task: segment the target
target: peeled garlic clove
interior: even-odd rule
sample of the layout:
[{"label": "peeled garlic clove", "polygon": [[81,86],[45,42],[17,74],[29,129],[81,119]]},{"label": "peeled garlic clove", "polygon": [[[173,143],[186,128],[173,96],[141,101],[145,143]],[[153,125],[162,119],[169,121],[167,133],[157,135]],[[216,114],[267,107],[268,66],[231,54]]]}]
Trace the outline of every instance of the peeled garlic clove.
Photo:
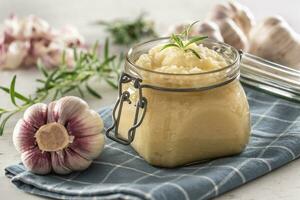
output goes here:
[{"label": "peeled garlic clove", "polygon": [[260,23],[251,31],[250,36],[250,41],[249,52],[253,54],[264,58],[274,62],[298,69],[300,69],[300,58],[299,54],[300,50],[300,34],[296,33],[292,28],[282,17],[278,16],[274,16],[267,18]]},{"label": "peeled garlic clove", "polygon": [[221,34],[220,30],[217,24],[211,21],[207,21],[200,24],[197,28],[197,32],[198,34],[207,36],[212,39],[222,42],[223,42],[223,38]]},{"label": "peeled garlic clove", "polygon": [[[35,173],[42,174],[49,173],[51,170],[59,174],[67,174],[75,170],[81,170],[86,169],[101,152],[104,146],[103,121],[96,112],[89,109],[87,103],[77,97],[64,97],[57,101],[51,102],[48,106],[44,104],[35,104],[25,111],[24,118],[20,120],[14,130],[13,139],[15,147],[21,154],[22,160],[26,168]],[[42,165],[44,161],[45,166]]]},{"label": "peeled garlic clove", "polygon": [[237,25],[234,21],[229,18],[227,18],[216,22],[217,23],[219,27],[225,43],[227,43],[238,49],[241,49],[246,50],[247,48],[247,43],[248,43],[246,35],[243,32]]},{"label": "peeled garlic clove", "polygon": [[51,160],[50,153],[46,152],[42,152],[41,150],[36,147],[36,148],[31,149],[22,153],[21,155],[21,159],[25,167],[30,171],[37,174],[46,174],[51,172]]}]

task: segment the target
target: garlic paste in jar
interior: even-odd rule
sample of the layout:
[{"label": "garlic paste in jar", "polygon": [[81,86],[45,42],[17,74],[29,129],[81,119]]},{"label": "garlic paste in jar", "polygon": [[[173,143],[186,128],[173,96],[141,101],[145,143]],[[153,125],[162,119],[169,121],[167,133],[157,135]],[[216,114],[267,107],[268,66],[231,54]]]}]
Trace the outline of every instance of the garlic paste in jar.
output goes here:
[{"label": "garlic paste in jar", "polygon": [[[193,44],[188,46],[200,55],[200,59],[191,52],[185,52],[180,48],[172,47],[161,50],[167,39],[159,39],[136,46],[128,52],[124,72],[138,77],[142,80],[142,84],[151,85],[151,87],[142,88],[142,94],[147,100],[147,108],[144,119],[136,131],[132,146],[147,162],[155,166],[168,167],[174,167],[198,161],[236,154],[241,152],[248,142],[250,131],[250,119],[248,102],[243,89],[238,79],[240,56],[237,50],[227,44],[206,40],[199,45]],[[132,82],[124,84],[122,91],[129,91],[131,103],[124,103],[119,125],[119,134],[126,139],[128,131],[132,126],[139,94]]]}]

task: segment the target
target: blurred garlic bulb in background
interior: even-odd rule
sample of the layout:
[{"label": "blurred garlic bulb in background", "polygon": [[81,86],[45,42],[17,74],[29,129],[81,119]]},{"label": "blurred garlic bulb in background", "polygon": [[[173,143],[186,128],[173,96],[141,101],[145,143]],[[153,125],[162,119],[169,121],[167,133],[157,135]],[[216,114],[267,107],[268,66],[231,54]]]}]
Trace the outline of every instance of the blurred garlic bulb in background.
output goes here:
[{"label": "blurred garlic bulb in background", "polygon": [[92,163],[92,160],[99,156],[104,146],[103,121],[96,111],[90,110],[87,103],[78,97],[67,96],[62,98],[57,101],[52,102],[48,105],[41,103],[34,104],[25,111],[23,119],[19,120],[13,132],[13,141],[16,148],[21,154],[21,158],[23,163],[28,170],[34,173],[41,174],[46,174],[52,171],[59,174],[67,174],[73,171],[84,170]]},{"label": "blurred garlic bulb in background", "polygon": [[[0,52],[1,50],[0,59],[0,69],[14,69],[20,67],[35,66],[38,59],[45,60],[46,61],[45,66],[49,68],[56,67],[61,62],[63,53],[64,51],[69,52],[73,47],[77,47],[79,51],[85,51],[84,37],[79,34],[78,30],[71,26],[66,26],[59,30],[54,29],[44,20],[36,16],[32,15],[22,18],[21,19],[14,15],[5,20],[3,30],[0,34]],[[68,66],[72,67],[73,54],[66,53],[66,60],[69,60]]]},{"label": "blurred garlic bulb in background", "polygon": [[300,34],[296,33],[292,28],[282,17],[278,16],[274,16],[272,17],[268,17],[255,27],[253,29],[250,34],[250,41],[249,52],[253,54],[267,59],[271,61],[295,68],[300,69]]}]

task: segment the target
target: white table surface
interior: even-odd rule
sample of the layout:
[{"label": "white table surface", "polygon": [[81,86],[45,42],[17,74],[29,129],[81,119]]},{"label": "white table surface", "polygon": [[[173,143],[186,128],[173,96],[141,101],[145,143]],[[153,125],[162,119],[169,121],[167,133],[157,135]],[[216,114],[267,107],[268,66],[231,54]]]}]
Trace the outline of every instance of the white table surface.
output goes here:
[{"label": "white table surface", "polygon": [[[167,1],[157,0],[148,0],[148,1],[136,0],[63,0],[0,0],[0,23],[10,14],[13,13],[23,16],[30,14],[35,14],[44,18],[53,26],[59,27],[65,24],[72,24],[78,27],[81,33],[86,37],[87,41],[92,42],[98,39],[103,42],[105,35],[101,28],[91,25],[92,22],[98,19],[130,18],[137,16],[141,12],[146,11],[151,19],[155,19],[158,30],[163,33],[170,24],[182,21],[189,20],[203,19],[208,10],[214,3],[224,1],[208,0],[171,0]],[[297,160],[273,172],[219,197],[216,199],[223,200],[227,199],[238,200],[296,200],[300,199],[300,160]],[[0,199],[27,200],[40,199],[41,197],[30,195],[18,190],[4,175],[4,168],[9,165],[20,162],[20,157],[13,146],[11,137],[13,128],[17,120],[22,115],[18,115],[11,119],[6,128],[4,136],[0,137]],[[243,0],[241,2],[248,6],[254,13],[257,20],[261,19],[266,16],[277,14],[284,16],[295,29],[300,33],[300,26],[299,22],[300,16],[300,1],[294,0],[277,1],[269,0]],[[0,71],[0,85],[8,85],[14,73],[18,75],[17,84],[17,89],[27,94],[33,92],[36,85],[33,81],[38,74],[35,69],[19,71]],[[90,97],[87,100],[92,108],[97,109],[103,106],[113,104],[117,92],[102,84],[96,86],[102,91],[103,99],[99,101]],[[10,105],[8,96],[0,92],[0,107]]]}]

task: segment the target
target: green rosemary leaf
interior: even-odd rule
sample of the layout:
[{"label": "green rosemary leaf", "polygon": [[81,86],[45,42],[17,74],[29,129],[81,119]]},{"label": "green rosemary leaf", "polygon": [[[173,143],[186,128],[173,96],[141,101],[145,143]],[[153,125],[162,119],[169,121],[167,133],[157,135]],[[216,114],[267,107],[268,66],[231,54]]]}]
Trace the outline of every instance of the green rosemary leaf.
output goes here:
[{"label": "green rosemary leaf", "polygon": [[87,82],[86,85],[85,85],[88,92],[95,97],[99,99],[102,99],[102,96],[89,86]]},{"label": "green rosemary leaf", "polygon": [[42,72],[42,74],[46,77],[48,77],[48,73],[45,68],[43,64],[40,59],[37,61],[37,66],[40,72]]},{"label": "green rosemary leaf", "polygon": [[197,23],[201,20],[198,20],[192,23],[186,27],[183,33],[183,36],[186,38],[184,39],[188,39],[190,32],[191,28]]},{"label": "green rosemary leaf", "polygon": [[104,60],[107,60],[109,57],[109,40],[110,39],[106,38],[104,46]]},{"label": "green rosemary leaf", "polygon": [[168,43],[170,44],[167,44],[162,47],[160,51],[161,51],[167,48],[171,47],[175,47],[180,48],[177,44],[172,43]]},{"label": "green rosemary leaf", "polygon": [[64,95],[77,88],[79,86],[75,85],[72,85],[74,86],[71,86],[66,89],[62,91],[63,96]]},{"label": "green rosemary leaf", "polygon": [[108,22],[102,21],[100,21],[96,22],[96,24],[104,26],[106,30],[110,35],[111,38],[113,39],[114,43],[121,45],[129,45],[139,41],[144,38],[155,37],[157,36],[156,32],[154,29],[154,23],[151,21],[145,19],[144,14],[142,14],[135,19],[131,21],[125,20],[116,20]]},{"label": "green rosemary leaf", "polygon": [[64,66],[66,65],[66,51],[64,50],[62,54],[62,62],[61,60],[62,66]]},{"label": "green rosemary leaf", "polygon": [[197,58],[201,59],[200,55],[193,49],[189,48],[184,50],[186,51],[184,52],[188,52],[189,51],[193,53]]},{"label": "green rosemary leaf", "polygon": [[[16,98],[17,98],[23,101],[23,102],[27,102],[26,103],[31,101],[30,98],[28,98],[21,94],[15,91],[14,93]],[[1,90],[9,94],[10,94],[10,89],[6,87],[0,86],[0,90]]]},{"label": "green rosemary leaf", "polygon": [[97,54],[99,45],[98,39],[93,46],[92,50],[92,54],[95,55]]},{"label": "green rosemary leaf", "polygon": [[105,79],[106,82],[112,87],[116,89],[118,88],[118,85],[116,83],[109,79]]},{"label": "green rosemary leaf", "polygon": [[112,62],[116,57],[117,56],[111,56],[111,57],[103,61],[97,68],[98,71],[100,71],[103,67],[108,66],[110,66],[108,64]]},{"label": "green rosemary leaf", "polygon": [[58,71],[59,73],[59,68],[58,68],[52,72],[47,78],[45,85],[44,89],[45,87],[45,89],[49,89],[49,87],[52,81],[53,81],[53,77],[55,76]]},{"label": "green rosemary leaf", "polygon": [[40,79],[36,79],[36,83],[37,82],[44,84],[45,82],[45,80]]},{"label": "green rosemary leaf", "polygon": [[78,92],[79,92],[81,97],[84,98],[84,94],[83,91],[82,91],[80,86],[75,87],[77,88]]},{"label": "green rosemary leaf", "polygon": [[52,101],[56,100],[60,91],[58,88],[57,91],[56,89],[53,95],[52,100]]},{"label": "green rosemary leaf", "polygon": [[185,45],[185,47],[187,47],[191,44],[196,43],[205,39],[209,37],[205,36],[200,36],[198,37],[194,37],[189,40]]},{"label": "green rosemary leaf", "polygon": [[177,45],[181,48],[184,48],[184,45],[181,39],[178,35],[174,34],[171,35],[171,40],[172,40],[177,44],[179,44]]},{"label": "green rosemary leaf", "polygon": [[10,117],[11,117],[17,112],[14,112],[10,114],[5,117],[2,121],[0,125],[0,136],[2,136],[4,131],[5,126]]},{"label": "green rosemary leaf", "polygon": [[16,106],[18,107],[17,102],[16,104],[15,90],[16,76],[15,74],[11,82],[9,91],[10,93],[11,102]]},{"label": "green rosemary leaf", "polygon": [[[73,48],[73,53],[74,61],[77,62],[78,60],[78,53],[76,48]],[[76,62],[76,64],[77,64],[77,63]]]}]

